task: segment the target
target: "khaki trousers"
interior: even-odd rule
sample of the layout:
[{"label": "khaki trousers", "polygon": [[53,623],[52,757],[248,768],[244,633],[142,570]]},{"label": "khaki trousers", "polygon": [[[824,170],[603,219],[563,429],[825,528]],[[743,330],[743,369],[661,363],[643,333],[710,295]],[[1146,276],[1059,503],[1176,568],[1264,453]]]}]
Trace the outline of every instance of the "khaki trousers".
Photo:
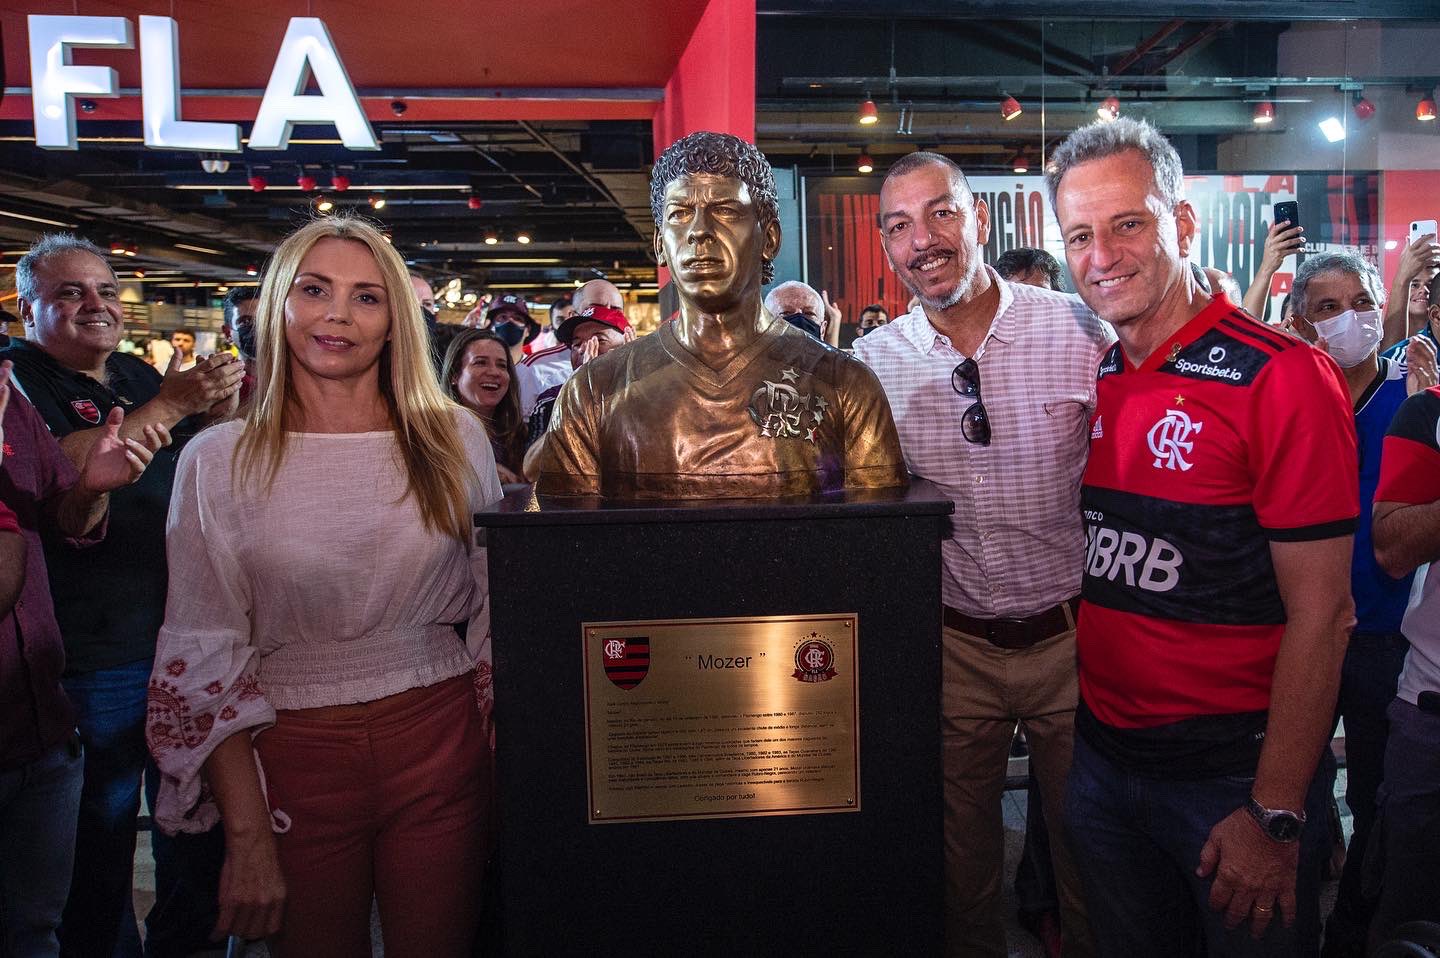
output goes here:
[{"label": "khaki trousers", "polygon": [[1017,721],[1024,727],[1050,833],[1066,955],[1089,956],[1096,952],[1085,916],[1081,886],[1065,832],[1064,799],[1071,760],[1078,691],[1074,623],[1067,608],[1071,629],[1020,651],[1000,649],[983,638],[946,628],[943,633],[942,741],[945,811],[946,953],[951,958],[1005,958],[1007,952],[1002,909],[1002,883],[1010,879],[1004,868],[1004,830],[1001,804],[1006,777],[1009,748]]}]

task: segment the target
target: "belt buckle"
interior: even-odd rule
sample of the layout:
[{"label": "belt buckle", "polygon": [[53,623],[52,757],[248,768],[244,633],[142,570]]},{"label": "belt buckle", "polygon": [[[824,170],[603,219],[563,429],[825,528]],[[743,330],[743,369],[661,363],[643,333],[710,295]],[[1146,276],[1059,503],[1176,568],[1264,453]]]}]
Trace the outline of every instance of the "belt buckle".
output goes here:
[{"label": "belt buckle", "polygon": [[1014,638],[1007,637],[1013,634],[1012,629],[1018,631],[1026,629],[1030,620],[1022,618],[1002,617],[989,620],[986,625],[986,633],[985,638],[992,644],[998,647],[1008,649],[1018,649],[1027,647],[1033,643],[1027,634],[1022,633]]}]

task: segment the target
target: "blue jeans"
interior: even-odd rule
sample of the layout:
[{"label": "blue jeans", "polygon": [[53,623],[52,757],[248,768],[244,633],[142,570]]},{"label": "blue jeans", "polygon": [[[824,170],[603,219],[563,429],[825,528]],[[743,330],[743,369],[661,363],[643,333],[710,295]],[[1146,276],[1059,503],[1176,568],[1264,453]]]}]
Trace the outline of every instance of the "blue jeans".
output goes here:
[{"label": "blue jeans", "polygon": [[84,778],[75,846],[74,879],[59,933],[63,955],[87,958],[141,958],[141,945],[133,911],[132,880],[142,777],[149,757],[145,741],[146,698],[152,662],[146,660],[67,677],[61,681],[77,712],[77,726],[85,748]]},{"label": "blue jeans", "polygon": [[1336,710],[1344,722],[1347,774],[1346,801],[1352,813],[1354,828],[1333,911],[1326,928],[1327,943],[1343,939],[1362,949],[1374,901],[1361,892],[1362,867],[1376,814],[1377,793],[1384,778],[1384,765],[1389,726],[1386,710],[1395,697],[1398,678],[1410,644],[1401,634],[1358,633],[1353,634],[1346,652]]},{"label": "blue jeans", "polygon": [[1109,762],[1077,735],[1066,803],[1070,832],[1086,893],[1090,922],[1102,956],[1117,958],[1158,955],[1185,957],[1197,954],[1203,940],[1208,958],[1315,955],[1319,942],[1319,863],[1329,850],[1328,800],[1329,761],[1315,776],[1306,799],[1307,824],[1302,835],[1297,882],[1298,915],[1294,925],[1286,929],[1277,916],[1259,941],[1252,939],[1248,921],[1229,931],[1224,926],[1224,914],[1211,911],[1207,903],[1213,879],[1195,876],[1201,849],[1213,827],[1248,801],[1254,778],[1229,777],[1192,781],[1166,781],[1137,776]]},{"label": "blue jeans", "polygon": [[58,954],[56,931],[71,883],[76,820],[80,801],[83,762],[77,741],[60,744],[27,765],[0,773],[0,933],[0,952],[20,958]]}]

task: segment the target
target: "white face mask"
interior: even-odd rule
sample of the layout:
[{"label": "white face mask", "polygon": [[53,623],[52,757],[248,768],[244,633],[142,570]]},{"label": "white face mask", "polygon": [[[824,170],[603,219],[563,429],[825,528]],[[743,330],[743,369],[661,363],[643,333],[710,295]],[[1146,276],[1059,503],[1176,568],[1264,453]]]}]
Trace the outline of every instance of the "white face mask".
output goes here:
[{"label": "white face mask", "polygon": [[1354,367],[1370,356],[1382,339],[1383,317],[1379,310],[1369,310],[1359,313],[1351,309],[1330,318],[1312,324],[1318,335],[1326,340],[1328,352],[1342,368]]}]

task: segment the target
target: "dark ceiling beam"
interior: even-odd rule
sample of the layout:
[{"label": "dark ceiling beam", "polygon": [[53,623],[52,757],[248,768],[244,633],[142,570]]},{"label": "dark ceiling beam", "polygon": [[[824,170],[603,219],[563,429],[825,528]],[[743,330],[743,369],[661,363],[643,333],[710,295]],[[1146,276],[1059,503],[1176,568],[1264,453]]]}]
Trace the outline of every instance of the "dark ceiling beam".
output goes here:
[{"label": "dark ceiling beam", "polygon": [[1033,21],[1023,21],[1009,20],[1003,22],[1006,28],[1012,35],[1022,38],[1035,52],[1043,51],[1048,64],[1063,61],[1082,73],[1093,72],[1096,65],[1092,59],[1057,42],[1054,34],[1047,36],[1045,31]]},{"label": "dark ceiling beam", "polygon": [[1202,30],[1179,45],[1158,61],[1151,64],[1145,72],[1150,75],[1161,75],[1165,67],[1197,48],[1210,41],[1221,32],[1233,25],[1233,21],[1229,20],[1210,24]]},{"label": "dark ceiling beam", "polygon": [[1037,73],[1065,76],[1083,75],[1094,72],[1095,67],[1093,63],[1054,45],[1043,44],[1038,37],[1032,39],[1024,35],[1018,24],[1006,23],[981,23],[972,25],[970,29],[986,47],[1022,60],[1031,60],[1036,63]]},{"label": "dark ceiling beam", "polygon": [[1150,36],[1137,45],[1135,49],[1113,65],[1110,71],[1112,75],[1119,75],[1124,73],[1159,43],[1182,26],[1186,21],[1178,18],[1171,20]]},{"label": "dark ceiling beam", "polygon": [[[1155,0],[1090,0],[1080,5],[1071,0],[887,0],[884,11],[885,18],[937,20],[1039,19],[1073,21],[1126,19],[1157,21]],[[1165,16],[1206,20],[1222,17],[1237,20],[1427,20],[1435,18],[1435,0],[1282,0],[1171,0],[1163,6]],[[757,0],[758,17],[876,18],[874,0]]]},{"label": "dark ceiling beam", "polygon": [[603,184],[558,148],[543,134],[526,121],[520,120],[517,125],[561,161],[566,166],[593,188],[602,198],[623,214],[627,211],[615,198]]},{"label": "dark ceiling beam", "polygon": [[514,173],[480,145],[465,138],[463,141],[476,153],[537,199],[543,199],[542,194],[518,175]]},{"label": "dark ceiling beam", "polygon": [[[893,83],[899,91],[946,90],[957,88],[995,89],[1000,86],[1014,88],[1027,83],[1038,83],[1043,79],[1052,86],[1079,85],[1087,86],[1111,84],[1126,89],[1152,87],[1171,91],[1180,86],[1191,88],[1207,86],[1238,87],[1261,85],[1268,87],[1332,87],[1355,82],[1355,77],[1339,76],[1279,77],[1269,76],[1161,76],[1131,75],[1118,78],[1108,74],[1095,74],[1057,78],[1043,78],[1037,75],[955,75],[876,77],[852,76],[816,76],[786,77],[781,85],[783,90],[795,95],[810,90],[812,84],[820,84],[820,91],[803,98],[813,104],[819,100],[835,100],[838,91],[857,91]],[[1440,82],[1440,72],[1423,75],[1397,75],[1364,77],[1364,86],[1410,87]],[[769,101],[762,96],[758,102],[763,106]]]}]

